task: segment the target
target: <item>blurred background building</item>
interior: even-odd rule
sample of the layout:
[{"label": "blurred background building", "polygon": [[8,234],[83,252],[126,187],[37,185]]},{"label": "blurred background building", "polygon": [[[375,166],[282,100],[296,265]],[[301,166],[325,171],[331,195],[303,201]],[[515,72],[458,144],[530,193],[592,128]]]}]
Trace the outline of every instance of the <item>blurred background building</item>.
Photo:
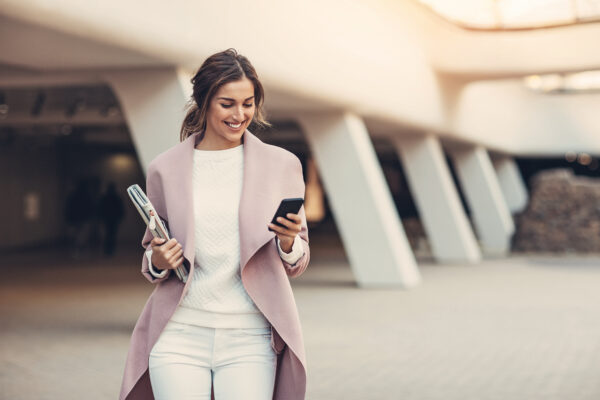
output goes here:
[{"label": "blurred background building", "polygon": [[[0,238],[1,252],[34,252],[59,245],[75,257],[91,252],[114,254],[114,244],[104,242],[105,233],[117,231],[117,248],[138,246],[144,228],[125,194],[128,185],[145,182],[144,169],[155,156],[179,141],[179,131],[191,90],[190,78],[207,56],[232,46],[252,61],[266,89],[266,110],[274,128],[256,132],[261,139],[293,151],[303,162],[307,184],[306,205],[313,241],[341,240],[359,286],[415,286],[421,280],[415,255],[444,263],[477,263],[484,257],[505,257],[515,251],[600,251],[600,194],[598,186],[600,147],[600,22],[600,0],[463,0],[459,1],[405,0],[208,2],[180,0],[165,2],[45,0],[0,0],[0,216],[3,222]],[[121,201],[107,190],[112,182]],[[544,175],[540,171],[565,167]],[[91,207],[78,209],[82,201]]]}]

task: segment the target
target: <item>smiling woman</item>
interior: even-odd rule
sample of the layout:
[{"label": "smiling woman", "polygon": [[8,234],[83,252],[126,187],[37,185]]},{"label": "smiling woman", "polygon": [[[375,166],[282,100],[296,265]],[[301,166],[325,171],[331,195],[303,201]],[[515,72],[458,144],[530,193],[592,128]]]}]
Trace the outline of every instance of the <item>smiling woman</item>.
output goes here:
[{"label": "smiling woman", "polygon": [[[181,129],[182,142],[159,155],[148,166],[146,191],[159,216],[166,221],[172,237],[169,241],[153,238],[147,229],[142,242],[145,252],[142,263],[142,274],[156,286],[135,326],[127,359],[120,399],[210,399],[212,393],[217,400],[302,400],[306,387],[306,365],[300,323],[288,277],[298,276],[306,269],[309,259],[308,234],[304,209],[277,220],[281,225],[269,224],[282,199],[304,197],[305,191],[301,164],[297,157],[284,149],[263,143],[247,129],[250,124],[267,125],[262,113],[263,89],[253,67],[246,58],[229,49],[209,57],[194,76],[192,103]],[[170,272],[183,264],[190,266],[190,278],[184,284]]]}]

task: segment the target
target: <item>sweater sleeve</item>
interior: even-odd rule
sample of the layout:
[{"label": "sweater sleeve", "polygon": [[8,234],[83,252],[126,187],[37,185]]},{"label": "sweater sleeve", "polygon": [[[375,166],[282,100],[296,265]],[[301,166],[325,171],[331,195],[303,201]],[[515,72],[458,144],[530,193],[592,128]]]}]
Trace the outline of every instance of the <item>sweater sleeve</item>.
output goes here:
[{"label": "sweater sleeve", "polygon": [[294,240],[291,251],[290,253],[285,253],[281,248],[279,239],[277,237],[277,245],[280,256],[282,260],[292,265],[296,264],[299,259],[303,256],[304,252],[300,237],[297,235]]},{"label": "sweater sleeve", "polygon": [[166,276],[169,271],[167,269],[163,270],[160,270],[153,265],[151,259],[153,251],[154,250],[150,249],[145,252],[147,259],[150,274],[155,278],[162,278]]}]

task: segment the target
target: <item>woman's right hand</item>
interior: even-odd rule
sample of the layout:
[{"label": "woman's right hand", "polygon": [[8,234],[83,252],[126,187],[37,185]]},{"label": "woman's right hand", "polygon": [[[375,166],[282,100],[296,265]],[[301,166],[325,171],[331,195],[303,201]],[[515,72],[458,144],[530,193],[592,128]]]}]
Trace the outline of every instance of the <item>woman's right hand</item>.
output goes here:
[{"label": "woman's right hand", "polygon": [[182,246],[178,243],[176,239],[172,238],[165,243],[165,239],[159,238],[154,238],[151,242],[152,250],[151,263],[157,268],[162,270],[167,269],[176,269],[184,262]]}]

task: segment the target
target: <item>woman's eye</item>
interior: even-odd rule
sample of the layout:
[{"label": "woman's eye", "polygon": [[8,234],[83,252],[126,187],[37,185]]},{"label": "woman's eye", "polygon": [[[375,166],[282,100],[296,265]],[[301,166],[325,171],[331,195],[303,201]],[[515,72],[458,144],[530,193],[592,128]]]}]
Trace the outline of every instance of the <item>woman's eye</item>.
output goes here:
[{"label": "woman's eye", "polygon": [[[232,104],[222,104],[220,105],[224,108],[230,108],[234,105]],[[253,106],[253,103],[249,103],[251,104],[244,104],[244,107],[249,108]]]}]

